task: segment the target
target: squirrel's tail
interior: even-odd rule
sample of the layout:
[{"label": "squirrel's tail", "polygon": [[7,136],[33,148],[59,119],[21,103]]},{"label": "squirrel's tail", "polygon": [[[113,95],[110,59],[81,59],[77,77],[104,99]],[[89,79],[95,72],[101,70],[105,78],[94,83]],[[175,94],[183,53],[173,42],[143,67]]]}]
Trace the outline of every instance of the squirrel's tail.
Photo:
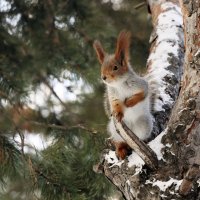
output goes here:
[{"label": "squirrel's tail", "polygon": [[156,80],[151,78],[148,74],[144,77],[145,79],[148,83],[149,88],[149,92],[150,104],[151,112],[153,115],[156,111],[157,110],[156,107],[158,103],[158,101],[157,101],[159,98],[158,81],[157,83]]},{"label": "squirrel's tail", "polygon": [[159,115],[157,111],[159,111],[161,106],[162,106],[161,101],[162,103],[162,99],[159,98],[161,98],[160,93],[158,87],[159,89],[159,83],[148,74],[144,77],[147,82],[148,82],[149,92],[150,106],[150,110],[154,120],[153,119],[154,123],[152,133],[151,132],[152,138],[153,138],[157,136],[160,132],[161,129],[162,131],[164,127],[161,127],[157,118],[159,118]]}]

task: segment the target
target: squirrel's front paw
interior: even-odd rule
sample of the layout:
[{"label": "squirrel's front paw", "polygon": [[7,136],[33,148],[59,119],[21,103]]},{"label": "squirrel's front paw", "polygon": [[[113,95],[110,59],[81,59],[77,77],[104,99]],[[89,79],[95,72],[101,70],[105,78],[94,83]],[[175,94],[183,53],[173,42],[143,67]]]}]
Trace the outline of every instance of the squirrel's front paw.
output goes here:
[{"label": "squirrel's front paw", "polygon": [[121,122],[121,121],[123,117],[123,105],[120,100],[115,99],[114,101],[113,99],[112,106],[113,110],[112,114],[117,120],[117,121]]},{"label": "squirrel's front paw", "polygon": [[117,120],[119,122],[121,122],[123,117],[123,112],[117,111],[119,112],[114,112],[113,115]]}]

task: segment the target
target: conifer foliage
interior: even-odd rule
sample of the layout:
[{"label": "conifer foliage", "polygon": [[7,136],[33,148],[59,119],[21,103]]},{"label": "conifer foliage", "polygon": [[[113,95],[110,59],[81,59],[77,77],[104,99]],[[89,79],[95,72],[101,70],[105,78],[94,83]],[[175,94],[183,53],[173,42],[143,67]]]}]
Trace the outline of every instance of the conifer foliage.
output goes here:
[{"label": "conifer foliage", "polygon": [[[146,17],[146,10],[142,8],[138,11],[133,9],[134,5],[140,2],[139,0],[131,2],[126,0],[115,3],[111,1],[87,0],[47,0],[43,1],[37,0],[0,0],[0,7],[0,141],[0,199],[5,200],[23,199],[36,200],[62,200],[66,199],[81,200],[108,199],[112,194],[113,189],[107,180],[102,176],[93,172],[92,167],[96,163],[103,148],[106,135],[106,119],[103,109],[103,88],[100,81],[99,68],[92,46],[94,39],[100,39],[105,43],[108,50],[114,48],[116,37],[121,29],[129,29],[133,34],[133,44],[135,48],[131,52],[135,67],[144,65],[147,54],[147,40],[150,29]],[[31,145],[31,138],[27,139],[28,135],[33,135],[43,137],[49,142],[39,149]],[[64,85],[63,94],[60,94],[58,85]]]}]

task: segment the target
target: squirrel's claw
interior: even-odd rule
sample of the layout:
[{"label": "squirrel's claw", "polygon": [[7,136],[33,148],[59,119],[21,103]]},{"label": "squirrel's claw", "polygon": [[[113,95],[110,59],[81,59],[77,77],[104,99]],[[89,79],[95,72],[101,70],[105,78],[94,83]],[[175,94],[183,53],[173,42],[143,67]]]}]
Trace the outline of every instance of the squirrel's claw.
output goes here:
[{"label": "squirrel's claw", "polygon": [[123,117],[123,113],[121,112],[118,112],[114,113],[114,115],[118,122],[121,122]]}]

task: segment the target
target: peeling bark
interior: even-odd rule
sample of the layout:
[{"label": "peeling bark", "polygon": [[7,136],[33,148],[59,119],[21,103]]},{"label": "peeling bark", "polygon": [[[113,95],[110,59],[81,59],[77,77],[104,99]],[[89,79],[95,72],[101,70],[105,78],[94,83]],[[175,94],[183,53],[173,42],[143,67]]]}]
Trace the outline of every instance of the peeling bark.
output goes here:
[{"label": "peeling bark", "polygon": [[[140,160],[135,164],[131,164],[131,159],[139,159],[134,153],[122,162],[116,161],[115,157],[111,155],[111,151],[107,150],[102,154],[102,158],[96,170],[104,173],[107,178],[120,189],[126,200],[169,200],[173,199],[178,200],[200,200],[200,188],[198,187],[197,180],[200,176],[200,93],[200,2],[193,0],[189,1],[185,0],[180,0],[181,9],[183,14],[184,22],[184,31],[182,25],[177,20],[181,15],[179,4],[177,0],[148,0],[148,4],[152,17],[154,29],[150,39],[151,45],[151,52],[147,63],[148,71],[147,77],[150,84],[156,82],[158,92],[156,98],[154,114],[155,119],[154,134],[156,136],[167,126],[164,132],[155,138],[154,142],[148,145],[158,154],[161,150],[157,169],[150,169]],[[183,40],[183,30],[184,32],[184,41],[186,49],[184,63],[184,68],[182,67],[183,63],[184,49]],[[166,23],[165,18],[170,20],[171,25]],[[181,88],[180,90],[180,83],[182,75]],[[161,143],[156,141],[161,140]],[[172,17],[177,16],[177,18]]]}]

